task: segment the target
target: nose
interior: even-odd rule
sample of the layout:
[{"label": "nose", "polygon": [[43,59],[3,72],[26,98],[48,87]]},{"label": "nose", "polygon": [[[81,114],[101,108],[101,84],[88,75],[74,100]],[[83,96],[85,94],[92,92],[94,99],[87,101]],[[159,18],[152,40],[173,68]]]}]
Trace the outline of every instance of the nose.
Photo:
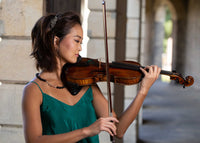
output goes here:
[{"label": "nose", "polygon": [[78,50],[81,51],[82,51],[82,45],[81,44],[78,46]]}]

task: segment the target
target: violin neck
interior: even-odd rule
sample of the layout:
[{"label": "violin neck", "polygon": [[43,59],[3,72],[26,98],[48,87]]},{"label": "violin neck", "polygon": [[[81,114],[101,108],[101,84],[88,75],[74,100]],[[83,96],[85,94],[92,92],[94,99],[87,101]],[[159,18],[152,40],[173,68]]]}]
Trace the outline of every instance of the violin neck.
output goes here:
[{"label": "violin neck", "polygon": [[167,75],[173,75],[174,73],[170,71],[161,70],[160,74]]},{"label": "violin neck", "polygon": [[130,70],[140,71],[140,68],[141,66],[136,65],[128,63],[120,62],[112,62],[112,65],[111,63],[110,67],[115,68],[129,69]]},{"label": "violin neck", "polygon": [[[141,71],[140,68],[145,68],[145,67],[138,65],[129,63],[121,62],[112,62],[112,64],[110,66],[114,68],[120,68],[132,70],[139,71]],[[175,74],[173,72],[169,71],[161,70],[160,74],[167,75],[169,76]]]}]

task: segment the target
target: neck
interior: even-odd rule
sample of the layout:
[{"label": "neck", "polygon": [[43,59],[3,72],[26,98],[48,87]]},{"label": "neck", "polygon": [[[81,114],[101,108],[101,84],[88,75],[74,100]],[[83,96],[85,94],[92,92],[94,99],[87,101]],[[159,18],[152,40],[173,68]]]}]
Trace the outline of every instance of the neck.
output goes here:
[{"label": "neck", "polygon": [[37,78],[41,81],[45,82],[51,87],[58,89],[63,89],[64,87],[62,82],[60,78],[60,75],[58,73],[54,72],[42,72],[39,74],[38,72],[36,75]]},{"label": "neck", "polygon": [[66,62],[64,62],[61,58],[57,58],[57,69],[55,71],[56,74],[59,79],[60,79],[60,74],[61,76],[62,69]]},{"label": "neck", "polygon": [[40,76],[50,81],[55,81],[55,80],[59,81],[60,80],[60,76],[61,72],[59,71],[47,72],[49,71],[43,71],[39,74],[42,75]]}]

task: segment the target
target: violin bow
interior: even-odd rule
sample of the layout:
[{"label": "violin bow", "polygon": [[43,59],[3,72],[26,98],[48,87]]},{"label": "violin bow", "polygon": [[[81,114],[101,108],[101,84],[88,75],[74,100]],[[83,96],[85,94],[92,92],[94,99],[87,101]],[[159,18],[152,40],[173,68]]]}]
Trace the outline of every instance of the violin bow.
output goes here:
[{"label": "violin bow", "polygon": [[[102,1],[103,13],[103,18],[104,32],[104,36],[105,50],[106,66],[106,72],[107,82],[107,86],[108,102],[108,108],[109,116],[113,116],[113,111],[112,113],[113,109],[112,106],[111,91],[110,83],[109,64],[109,60],[108,47],[107,32],[107,28],[106,13],[106,5],[105,0]],[[113,143],[115,143],[115,141],[113,137],[114,136],[110,136],[110,141]]]}]

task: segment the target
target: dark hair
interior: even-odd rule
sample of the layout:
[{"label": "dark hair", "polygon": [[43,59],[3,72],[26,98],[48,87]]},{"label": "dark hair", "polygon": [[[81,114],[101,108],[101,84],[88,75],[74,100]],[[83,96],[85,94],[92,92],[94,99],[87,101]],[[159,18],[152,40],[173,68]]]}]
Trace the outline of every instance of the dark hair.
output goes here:
[{"label": "dark hair", "polygon": [[42,70],[48,71],[52,71],[56,69],[57,67],[56,56],[56,52],[54,46],[54,36],[55,36],[59,37],[60,41],[60,43],[65,36],[65,35],[69,34],[71,29],[72,28],[77,24],[81,25],[81,21],[79,16],[77,13],[73,12],[64,12],[66,13],[58,14],[50,14],[46,16],[43,16],[37,21],[32,30],[31,36],[32,40],[32,51],[31,56],[35,58],[36,62],[36,66],[37,70],[41,69]]}]

